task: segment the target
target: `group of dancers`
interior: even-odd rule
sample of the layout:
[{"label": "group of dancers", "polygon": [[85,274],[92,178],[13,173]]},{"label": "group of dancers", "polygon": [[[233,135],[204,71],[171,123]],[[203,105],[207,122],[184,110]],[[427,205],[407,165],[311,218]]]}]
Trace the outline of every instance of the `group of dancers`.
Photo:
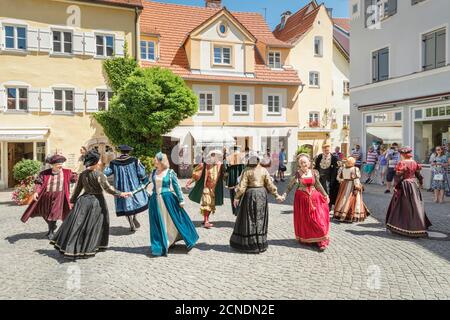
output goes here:
[{"label": "group of dancers", "polygon": [[[160,152],[154,158],[154,169],[149,176],[140,161],[129,154],[134,149],[123,144],[120,148],[122,155],[103,168],[99,154],[94,150],[89,151],[83,158],[85,170],[78,175],[62,167],[67,158],[57,153],[48,160],[52,168],[42,171],[36,182],[37,186],[33,201],[20,219],[25,222],[31,217],[43,217],[49,226],[48,237],[56,249],[66,257],[75,258],[92,256],[108,247],[109,233],[109,218],[108,207],[103,194],[105,192],[115,196],[116,215],[127,217],[132,233],[141,227],[136,214],[149,210],[151,254],[155,256],[166,256],[173,245],[182,239],[190,251],[200,239],[193,223],[184,208],[185,202],[181,186],[175,172],[171,169],[167,155]],[[296,157],[297,169],[293,174],[284,193],[280,193],[258,154],[251,152],[243,156],[236,147],[231,155],[224,156],[220,150],[210,151],[194,169],[191,178],[186,183],[190,200],[200,205],[200,212],[203,216],[202,226],[207,229],[214,227],[210,220],[217,207],[224,204],[224,186],[229,190],[233,215],[237,215],[230,241],[230,246],[240,252],[259,253],[266,251],[268,247],[269,192],[281,204],[294,188],[294,230],[296,239],[302,244],[315,244],[320,251],[324,251],[330,243],[330,212],[337,221],[352,223],[364,221],[370,213],[363,201],[363,187],[360,180],[361,174],[354,158],[350,157],[343,161],[330,152],[330,145],[323,145],[323,152],[313,162],[307,154],[300,154]],[[431,224],[426,215],[419,187],[422,183],[421,168],[412,158],[412,149],[407,147],[400,150],[402,157],[396,167],[397,184],[386,215],[386,226],[391,232],[414,237],[425,237]],[[70,198],[70,182],[77,184]],[[109,184],[107,176],[114,176],[114,185]],[[63,220],[62,224],[56,232],[56,220]]]}]

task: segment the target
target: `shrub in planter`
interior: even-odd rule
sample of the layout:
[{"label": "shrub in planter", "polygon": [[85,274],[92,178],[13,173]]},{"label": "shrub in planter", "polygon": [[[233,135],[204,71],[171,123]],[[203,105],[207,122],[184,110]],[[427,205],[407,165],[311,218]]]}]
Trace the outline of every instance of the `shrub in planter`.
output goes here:
[{"label": "shrub in planter", "polygon": [[27,178],[36,176],[40,171],[42,165],[40,161],[23,159],[24,160],[19,161],[13,168],[13,175],[15,180],[19,181],[26,180]]},{"label": "shrub in planter", "polygon": [[19,181],[19,183],[12,194],[12,200],[16,202],[17,204],[22,205],[31,203],[33,194],[35,190],[35,185],[34,181],[36,176],[41,170],[41,162],[34,160],[30,160],[24,159],[19,162],[13,167],[13,175],[15,179]]}]

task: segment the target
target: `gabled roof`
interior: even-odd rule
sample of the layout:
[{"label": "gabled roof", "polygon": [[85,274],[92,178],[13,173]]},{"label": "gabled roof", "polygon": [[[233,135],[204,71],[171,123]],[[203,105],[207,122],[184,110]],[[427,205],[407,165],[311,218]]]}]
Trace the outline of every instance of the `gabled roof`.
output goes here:
[{"label": "gabled roof", "polygon": [[190,32],[189,32],[188,36],[200,33],[207,27],[218,19],[223,16],[225,16],[233,22],[250,41],[256,42],[256,37],[235,17],[233,15],[230,11],[228,11],[226,7],[221,8],[223,9],[217,11],[216,13],[206,20],[201,22],[200,25],[199,25]]},{"label": "gabled roof", "polygon": [[343,30],[349,33],[350,31],[350,19],[348,18],[333,18],[333,23]]},{"label": "gabled roof", "polygon": [[[159,35],[159,46],[160,58],[156,63],[142,62],[143,66],[160,66],[169,68],[185,79],[195,80],[228,81],[236,81],[260,83],[276,83],[297,85],[301,82],[295,70],[273,70],[267,67],[255,47],[255,77],[220,76],[195,74],[191,72],[186,52],[183,44],[192,31],[216,15],[223,9],[190,6],[184,5],[162,3],[150,1],[144,1],[144,8],[140,20],[141,32]],[[290,47],[290,45],[274,37],[261,14],[241,12],[230,12],[234,18],[254,36],[257,41],[273,47]]]},{"label": "gabled roof", "polygon": [[333,34],[334,40],[347,59],[349,59],[350,51],[350,24],[349,26],[350,19],[346,18],[333,18],[334,27]]},{"label": "gabled roof", "polygon": [[311,1],[311,2],[289,17],[286,22],[284,27],[282,29],[281,23],[276,27],[273,33],[276,38],[281,40],[292,44],[310,29],[313,25],[319,11],[322,5],[317,5],[316,1]]},{"label": "gabled roof", "polygon": [[143,5],[141,0],[75,0],[77,1],[90,3],[97,4],[110,5],[123,7],[134,8],[143,8]]}]

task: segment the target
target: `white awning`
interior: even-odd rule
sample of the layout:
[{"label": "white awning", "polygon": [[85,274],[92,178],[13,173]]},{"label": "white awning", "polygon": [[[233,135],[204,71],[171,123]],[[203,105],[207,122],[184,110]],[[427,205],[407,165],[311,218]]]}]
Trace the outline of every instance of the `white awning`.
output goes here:
[{"label": "white awning", "polygon": [[194,138],[195,144],[205,146],[231,146],[235,144],[235,140],[233,136],[225,129],[207,128],[196,128],[188,132]]},{"label": "white awning", "polygon": [[0,141],[21,141],[44,140],[46,135],[48,134],[49,129],[4,129],[0,128]]}]

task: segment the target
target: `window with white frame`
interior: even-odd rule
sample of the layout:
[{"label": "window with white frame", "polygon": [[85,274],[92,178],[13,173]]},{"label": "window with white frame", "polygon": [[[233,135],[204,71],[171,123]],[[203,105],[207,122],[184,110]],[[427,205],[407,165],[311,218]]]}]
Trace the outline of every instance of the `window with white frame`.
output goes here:
[{"label": "window with white frame", "polygon": [[96,55],[100,57],[112,57],[114,54],[114,36],[112,35],[96,35]]},{"label": "window with white frame", "polygon": [[7,109],[10,110],[22,110],[24,111],[28,109],[28,89],[26,88],[8,87],[6,88],[7,96]]},{"label": "window with white frame", "polygon": [[273,51],[268,53],[268,63],[270,68],[281,68],[281,54],[282,53]]},{"label": "window with white frame", "polygon": [[156,54],[155,47],[156,49],[155,41],[141,41],[141,60],[154,61],[156,60]]},{"label": "window with white frame", "polygon": [[316,112],[314,111],[309,113],[309,127],[316,128],[314,127],[319,127],[319,112]]},{"label": "window with white frame", "polygon": [[20,26],[6,25],[5,27],[4,25],[5,39],[5,45],[6,49],[17,50],[26,50],[27,48],[27,31],[26,27]]},{"label": "window with white frame", "polygon": [[98,97],[98,110],[101,111],[105,111],[109,109],[109,103],[113,96],[113,92],[111,91],[103,90],[99,90],[97,91]]},{"label": "window with white frame", "polygon": [[74,91],[71,89],[54,89],[54,104],[55,102],[54,109],[55,111],[64,112],[73,112],[74,110]]},{"label": "window with white frame", "polygon": [[314,55],[316,56],[320,56],[320,58],[323,54],[323,38],[320,36],[316,36],[314,39]]},{"label": "window with white frame", "polygon": [[231,47],[219,46],[214,46],[214,64],[225,65],[231,65]]},{"label": "window with white frame", "polygon": [[349,95],[350,91],[350,85],[349,81],[344,80],[343,83],[343,91],[344,95]]},{"label": "window with white frame", "polygon": [[269,95],[268,98],[268,113],[271,114],[281,114],[281,97],[278,95]]},{"label": "window with white frame", "polygon": [[199,111],[205,113],[209,113],[213,112],[213,94],[211,93],[200,93],[199,96]]},{"label": "window with white frame", "polygon": [[319,72],[313,71],[309,73],[309,85],[313,87],[319,87],[320,83],[319,78]]},{"label": "window with white frame", "polygon": [[235,94],[234,97],[234,109],[235,113],[248,113],[248,95],[246,94]]},{"label": "window with white frame", "polygon": [[343,122],[342,120],[343,127],[347,127],[347,129],[350,125],[350,115],[343,115]]},{"label": "window with white frame", "polygon": [[56,53],[61,53],[70,54],[72,53],[73,41],[72,32],[66,31],[62,31],[54,30],[52,31],[53,45],[53,52]]}]

